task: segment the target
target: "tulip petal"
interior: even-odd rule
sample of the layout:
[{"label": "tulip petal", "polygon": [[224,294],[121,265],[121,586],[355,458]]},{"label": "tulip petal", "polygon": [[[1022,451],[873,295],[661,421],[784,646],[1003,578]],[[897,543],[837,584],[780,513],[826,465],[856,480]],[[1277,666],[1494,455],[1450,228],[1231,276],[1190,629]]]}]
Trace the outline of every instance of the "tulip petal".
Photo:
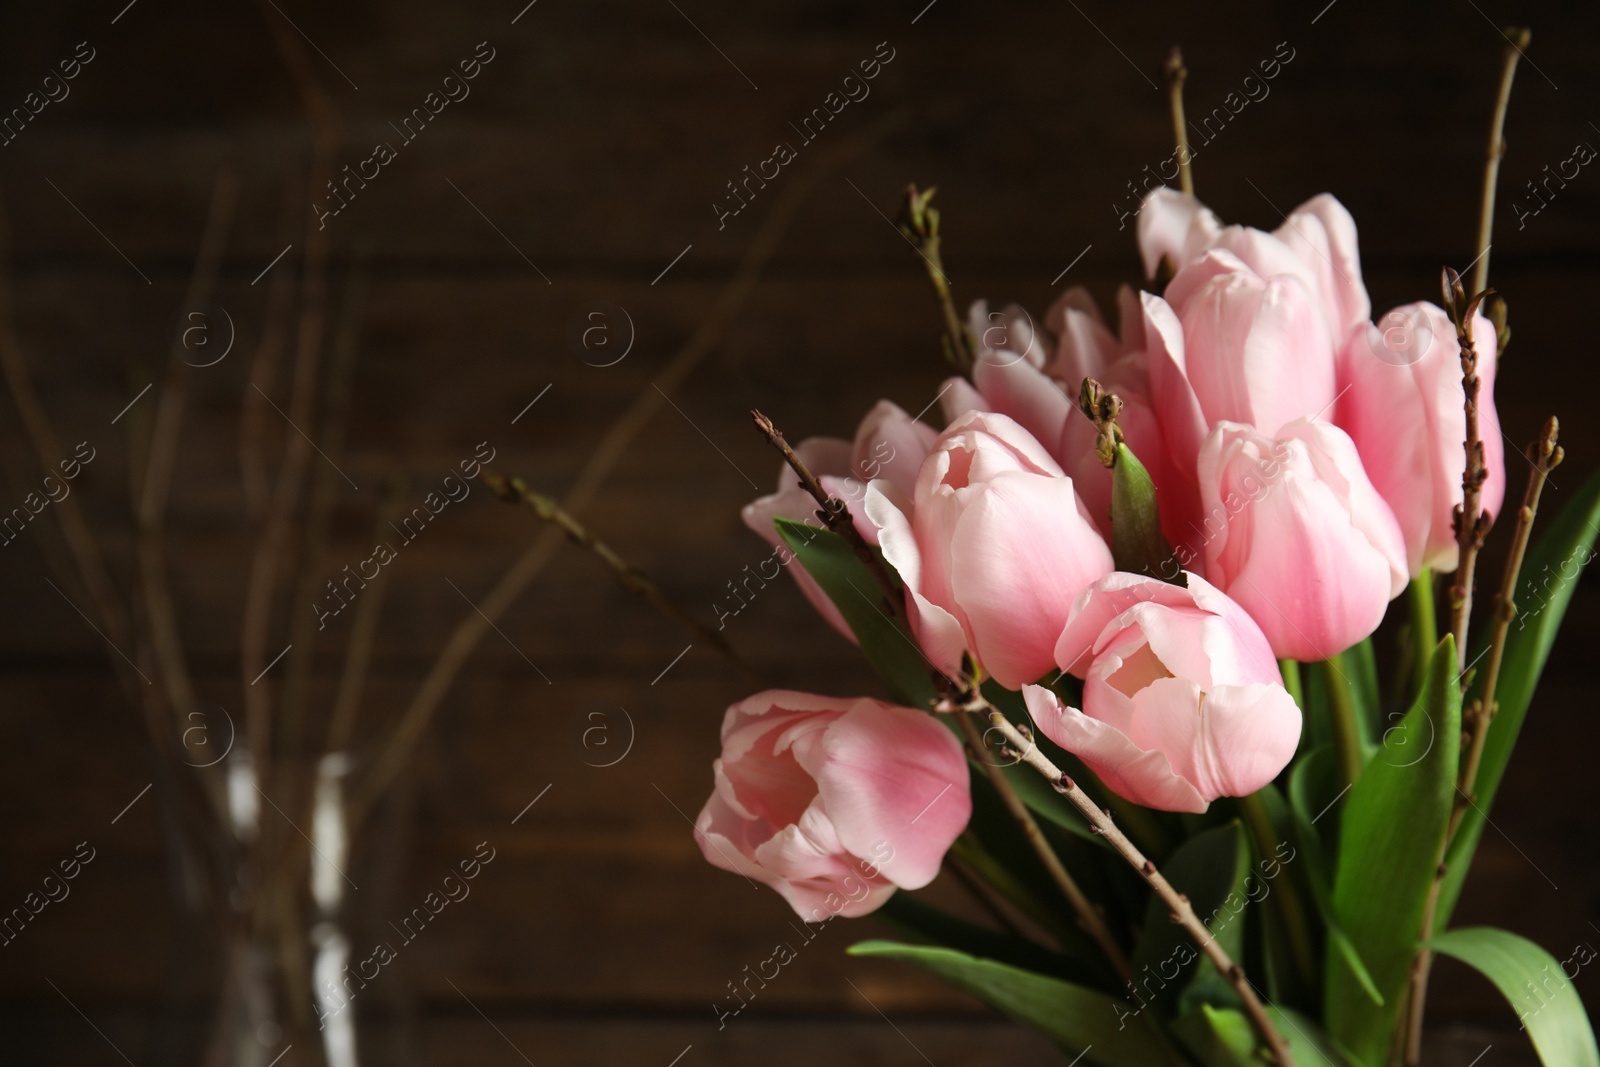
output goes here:
[{"label": "tulip petal", "polygon": [[1274,779],[1294,755],[1301,732],[1301,713],[1286,690],[1276,685],[1220,686],[1203,693],[1199,685],[1188,678],[1158,679],[1134,695],[1134,715],[1128,738],[1136,747],[1163,751],[1175,772],[1194,785],[1200,795],[1209,800],[1221,796],[1247,796]]},{"label": "tulip petal", "polygon": [[1159,751],[1140,749],[1126,734],[1060,702],[1051,691],[1032,685],[1023,690],[1029,711],[1039,729],[1053,742],[1082,759],[1111,791],[1133,802],[1158,810],[1203,813],[1210,804],[1188,781],[1174,772],[1166,755]]},{"label": "tulip petal", "polygon": [[980,663],[1004,686],[1014,689],[1037,679],[1053,666],[1055,642],[1075,600],[1089,584],[1113,570],[1112,556],[1083,510],[1069,477],[1047,478],[1016,471],[991,480],[963,512],[950,540],[952,561],[951,592],[965,615]]},{"label": "tulip petal", "polygon": [[889,880],[904,888],[920,888],[933,880],[950,845],[966,826],[971,813],[967,765],[959,740],[928,714],[863,700],[828,728],[824,741],[825,758],[817,778],[819,796],[845,850],[870,862]]}]

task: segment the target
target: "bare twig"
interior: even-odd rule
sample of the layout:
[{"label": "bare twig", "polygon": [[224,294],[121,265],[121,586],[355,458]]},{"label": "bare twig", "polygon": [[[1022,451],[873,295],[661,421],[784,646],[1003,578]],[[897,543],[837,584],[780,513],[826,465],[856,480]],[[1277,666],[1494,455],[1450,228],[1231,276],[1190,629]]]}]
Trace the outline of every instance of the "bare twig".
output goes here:
[{"label": "bare twig", "polygon": [[[1434,879],[1425,903],[1419,939],[1432,938],[1443,881],[1447,871],[1444,858],[1475,795],[1476,781],[1490,725],[1498,710],[1496,693],[1510,625],[1518,612],[1514,597],[1543,488],[1551,472],[1565,456],[1557,442],[1559,423],[1553,416],[1545,424],[1539,440],[1527,448],[1527,456],[1533,467],[1517,517],[1512,546],[1503,571],[1501,587],[1494,599],[1491,644],[1479,694],[1465,714],[1466,753],[1462,761],[1450,821],[1439,850]],[[1413,961],[1408,996],[1404,1050],[1407,1065],[1419,1065],[1427,992],[1433,956],[1431,950],[1421,949]]]},{"label": "bare twig", "polygon": [[1506,149],[1503,133],[1515,71],[1523,50],[1532,42],[1529,29],[1512,27],[1503,31],[1506,42],[1503,52],[1501,74],[1485,159],[1476,250],[1477,258],[1473,280],[1473,291],[1480,292],[1488,287],[1491,238],[1499,168]]},{"label": "bare twig", "polygon": [[[180,731],[189,723],[189,716],[195,709],[195,694],[185,657],[166,569],[164,518],[186,405],[189,367],[181,334],[173,338],[165,378],[156,404],[146,463],[134,509],[139,585],[149,631],[148,635],[170,706]],[[237,182],[231,173],[225,170],[218,173],[194,271],[182,307],[189,310],[207,303],[215,287],[237,197]],[[214,788],[214,800],[221,805],[225,798]],[[219,805],[219,816],[227,809]]]},{"label": "bare twig", "polygon": [[[353,741],[362,695],[370,665],[377,627],[388,586],[389,567],[381,567],[377,577],[369,581],[357,609],[346,651],[345,664],[334,702],[325,749],[329,753],[345,752]],[[396,477],[385,481],[375,526],[374,541],[385,537],[385,528],[398,514],[403,482]]]},{"label": "bare twig", "polygon": [[1192,196],[1195,190],[1183,100],[1184,84],[1188,74],[1180,48],[1174,46],[1163,68],[1168,88],[1170,109],[1176,138],[1176,145],[1181,191]]},{"label": "bare twig", "polygon": [[[811,168],[798,174],[779,197],[748,248],[737,271],[702,324],[655,378],[656,389],[642,390],[630,408],[611,426],[561,502],[564,509],[577,516],[588,506],[625,450],[655,415],[668,395],[679,386],[721,340],[729,322],[752,294],[759,277],[804,202],[821,179],[877,142],[900,117],[897,113],[819,154]],[[352,791],[347,820],[353,833],[407,761],[460,668],[492,624],[553,559],[565,538],[561,531],[551,528],[524,552],[472,612],[464,614],[367,774]]]},{"label": "bare twig", "polygon": [[1027,737],[999,711],[978,695],[972,694],[968,706],[972,711],[985,711],[992,726],[1000,731],[1021,759],[1041,775],[1082,813],[1092,827],[1142,876],[1169,909],[1171,915],[1213,963],[1219,973],[1233,986],[1251,1023],[1280,1067],[1295,1067],[1289,1045],[1278,1032],[1249,979],[1197,916],[1187,896],[1177,892],[1159,871],[1122,832],[1107,813],[1101,809]]},{"label": "bare twig", "polygon": [[984,758],[988,750],[970,715],[964,710],[951,709],[950,713],[955,714],[973,758],[982,764],[993,786],[1052,879],[1071,904],[1076,914],[1078,924],[1100,947],[1118,975],[1125,982],[1131,982],[1133,976],[1126,955],[1107,927],[1103,912],[1090,901],[1069,873],[1001,767]]},{"label": "bare twig", "polygon": [[560,528],[570,541],[586,549],[608,569],[624,589],[641,597],[729,659],[752,683],[761,684],[761,678],[738,654],[718,631],[710,629],[673,601],[652,578],[626,561],[604,542],[600,540],[553,498],[533,491],[519,478],[508,479],[484,467],[478,476],[501,501],[524,504],[542,520]]},{"label": "bare twig", "polygon": [[[286,432],[282,464],[264,516],[264,523],[249,572],[241,640],[241,676],[246,707],[246,733],[259,780],[268,782],[271,751],[271,687],[251,684],[267,665],[269,634],[279,569],[288,548],[293,518],[297,510],[313,448],[302,432]],[[323,340],[329,247],[328,230],[313,215],[306,220],[304,261],[296,358],[286,416],[294,426],[305,427],[314,414]],[[332,157],[339,139],[339,126],[331,102],[315,73],[303,44],[268,3],[262,6],[262,17],[299,92],[314,132],[309,188],[318,191],[332,176]]]},{"label": "bare twig", "polygon": [[899,223],[900,230],[918,251],[924,263],[944,320],[944,353],[947,360],[963,372],[969,371],[975,362],[975,340],[956,309],[942,262],[940,226],[940,212],[930,205],[937,188],[919,190],[914,184],[907,186]]},{"label": "bare twig", "polygon": [[1444,300],[1456,329],[1463,379],[1466,437],[1465,441],[1466,463],[1463,475],[1463,503],[1455,508],[1455,527],[1459,550],[1459,561],[1450,590],[1451,629],[1458,648],[1458,668],[1464,675],[1467,664],[1467,633],[1471,612],[1476,560],[1492,521],[1481,505],[1482,487],[1487,476],[1478,418],[1479,378],[1477,356],[1472,335],[1473,320],[1479,304],[1492,290],[1481,291],[1468,300],[1455,271],[1445,267],[1442,280]]},{"label": "bare twig", "polygon": [[[265,394],[274,388],[286,337],[291,329],[296,277],[293,256],[288,258],[272,270],[264,311],[262,330],[244,387],[239,430],[241,482],[247,516],[254,524],[263,521],[270,494],[264,441],[269,409]],[[277,231],[286,242],[297,231],[299,212],[303,204],[297,183],[292,179],[285,183],[283,214]]]},{"label": "bare twig", "polygon": [[831,531],[841,536],[871,573],[885,594],[881,607],[890,617],[903,614],[901,591],[889,573],[879,554],[856,529],[850,511],[844,501],[831,496],[816,477],[798,457],[771,420],[757,410],[751,410],[751,416],[757,428],[774,448],[778,450],[799,479],[799,484],[819,505],[818,516]]}]

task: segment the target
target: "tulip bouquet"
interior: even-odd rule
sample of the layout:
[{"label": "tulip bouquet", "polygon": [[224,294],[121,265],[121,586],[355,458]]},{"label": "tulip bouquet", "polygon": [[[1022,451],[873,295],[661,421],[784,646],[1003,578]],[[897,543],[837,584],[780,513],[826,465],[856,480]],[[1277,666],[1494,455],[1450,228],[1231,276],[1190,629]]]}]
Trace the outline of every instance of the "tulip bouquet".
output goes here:
[{"label": "tulip bouquet", "polygon": [[[1542,488],[1561,455],[1552,418],[1529,449],[1523,502],[1505,513],[1507,471],[1493,397],[1496,365],[1506,346],[1505,303],[1487,293],[1488,212],[1472,291],[1446,270],[1441,305],[1414,302],[1372,321],[1353,218],[1331,195],[1308,200],[1271,232],[1223,223],[1195,198],[1187,165],[1183,190],[1149,190],[1137,219],[1146,283],[1120,290],[1115,334],[1082,288],[1067,291],[1037,324],[1024,310],[975,304],[963,323],[944,286],[932,194],[910,189],[901,226],[926,259],[944,310],[944,350],[961,372],[939,390],[942,430],[882,401],[850,440],[811,438],[794,447],[758,412],[756,424],[784,457],[778,490],[743,512],[820,613],[876,667],[884,693],[849,696],[766,690],[727,709],[712,793],[695,825],[707,861],[774,887],[807,923],[875,912],[904,935],[850,950],[918,965],[1053,1039],[1070,1059],[1107,1066],[1418,1063],[1431,961],[1441,952],[1482,972],[1506,995],[1546,1065],[1600,1065],[1590,1024],[1571,985],[1545,982],[1556,962],[1544,949],[1504,929],[1450,927],[1451,914],[1568,599],[1600,525],[1600,480],[1591,480],[1530,548]],[[1474,621],[1475,563],[1492,525],[1510,528],[1509,564]],[[959,916],[910,895],[947,869],[970,890],[986,921]]]}]

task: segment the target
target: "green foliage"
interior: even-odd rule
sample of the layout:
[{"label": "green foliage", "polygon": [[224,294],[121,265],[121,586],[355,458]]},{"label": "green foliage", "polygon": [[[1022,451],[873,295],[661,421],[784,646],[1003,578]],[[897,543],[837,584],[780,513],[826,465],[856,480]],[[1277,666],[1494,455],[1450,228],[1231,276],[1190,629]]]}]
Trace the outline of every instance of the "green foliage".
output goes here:
[{"label": "green foliage", "polygon": [[1341,843],[1333,887],[1332,912],[1366,966],[1384,1003],[1377,1004],[1343,955],[1330,955],[1325,964],[1325,1020],[1331,1035],[1363,1062],[1381,1063],[1392,1040],[1424,910],[1450,814],[1459,757],[1460,701],[1453,639],[1446,637],[1433,653],[1426,686],[1413,707],[1349,791],[1342,818]]},{"label": "green foliage", "polygon": [[1149,1017],[1136,1013],[1133,1005],[1065,981],[949,949],[873,940],[854,945],[850,955],[899,959],[917,965],[1017,1021],[1048,1035],[1070,1057],[1086,1054],[1083,1062],[1110,1067],[1141,1067],[1170,1062],[1165,1042]]},{"label": "green foliage", "polygon": [[[1519,614],[1509,631],[1497,695],[1499,709],[1489,729],[1473,793],[1473,805],[1468,807],[1446,858],[1447,868],[1434,931],[1444,929],[1455,905],[1547,659],[1584,566],[1593,558],[1593,547],[1600,528],[1600,472],[1584,484],[1526,558],[1515,596]],[[1488,626],[1483,626],[1469,662],[1474,662],[1487,644]],[[1481,674],[1469,697],[1480,696]]]},{"label": "green foliage", "polygon": [[1438,953],[1468,964],[1491,981],[1512,1006],[1546,1067],[1600,1067],[1600,1052],[1582,1003],[1559,963],[1543,948],[1506,930],[1470,926],[1435,936],[1428,944]]}]

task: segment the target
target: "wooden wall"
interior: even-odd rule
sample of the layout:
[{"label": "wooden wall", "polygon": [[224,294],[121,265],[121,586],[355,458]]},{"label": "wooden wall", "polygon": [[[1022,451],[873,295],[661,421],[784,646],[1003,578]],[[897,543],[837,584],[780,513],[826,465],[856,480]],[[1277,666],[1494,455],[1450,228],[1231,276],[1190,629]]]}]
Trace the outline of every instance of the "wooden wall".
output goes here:
[{"label": "wooden wall", "polygon": [[[283,247],[282,191],[304,173],[310,135],[264,19],[289,19],[310,41],[345,130],[337,160],[353,165],[482,41],[495,51],[463,101],[451,104],[329,223],[340,261],[365,254],[367,290],[342,468],[332,559],[363,559],[377,485],[398,469],[419,496],[487,439],[500,469],[560,494],[607,430],[706,316],[779,194],[825,151],[885,121],[893,126],[817,185],[728,333],[627,450],[584,520],[706,621],[723,586],[765,553],[736,510],[774,481],[775,463],[744,414],[759,405],[791,435],[845,434],[878,396],[921,410],[940,387],[935,314],[917,258],[886,221],[905,182],[940,186],[948,271],[959,299],[1017,299],[1040,311],[1060,287],[1081,282],[1104,300],[1139,271],[1131,230],[1117,228],[1126,182],[1171,151],[1158,67],[1173,42],[1187,49],[1190,111],[1207,112],[1285,42],[1295,58],[1197,155],[1198,190],[1225,218],[1271,228],[1284,209],[1327,189],[1356,215],[1375,309],[1436,296],[1438,267],[1469,261],[1501,20],[1536,29],[1511,110],[1493,280],[1509,298],[1516,339],[1500,375],[1501,421],[1519,447],[1549,411],[1563,416],[1569,457],[1547,498],[1552,512],[1600,459],[1593,346],[1600,176],[1586,168],[1520,228],[1510,206],[1525,184],[1600,137],[1593,6],[1523,3],[996,4],[537,0],[459,3],[253,4],[99,0],[0,11],[0,110],[13,107],[84,40],[95,57],[0,153],[0,179],[12,225],[17,320],[42,396],[66,439],[98,450],[75,492],[126,563],[126,438],[112,421],[161,365],[218,168],[232,167],[242,194],[217,299],[238,327],[237,353],[196,374],[169,522],[182,627],[205,696],[237,711],[239,610],[252,528],[242,517],[236,426],[269,282],[251,283]],[[783,902],[703,863],[685,825],[708,793],[720,711],[750,687],[701,643],[661,674],[691,640],[570,549],[530,589],[473,657],[353,870],[369,918],[402,912],[483,839],[499,850],[472,894],[405,951],[370,1018],[385,1063],[517,1063],[474,1004],[533,1062],[612,1063],[751,1063],[1050,1062],[1050,1049],[957,994],[897,967],[846,960],[841,949],[877,926],[831,927],[744,1017],[718,1033],[709,1003],[789,930]],[[199,938],[174,920],[155,796],[110,821],[152,778],[144,737],[110,677],[105,645],[52,587],[37,541],[0,547],[0,905],[10,907],[82,839],[98,851],[71,893],[0,951],[0,1044],[24,1062],[120,1063],[73,1005],[141,1066],[189,1047],[215,991]],[[1600,637],[1600,594],[1584,579],[1458,916],[1522,931],[1558,955],[1600,938],[1593,755],[1600,745],[1587,652]],[[401,710],[447,629],[539,530],[477,489],[399,554],[364,731],[370,735]],[[871,690],[866,669],[787,586],[773,586],[727,624],[729,640],[773,683],[845,693]],[[781,177],[720,229],[712,203],[883,42],[895,57]],[[1486,984],[1442,963],[1433,1008],[1463,1065],[1491,1044],[1496,1065],[1525,1054],[1512,1016]],[[616,366],[587,366],[568,342],[569,324],[593,300],[626,308],[637,341]],[[637,740],[621,764],[598,770],[577,739],[590,711],[630,714]],[[7,507],[38,481],[9,404],[2,408]],[[338,634],[311,653],[323,688],[337,671]]]}]

